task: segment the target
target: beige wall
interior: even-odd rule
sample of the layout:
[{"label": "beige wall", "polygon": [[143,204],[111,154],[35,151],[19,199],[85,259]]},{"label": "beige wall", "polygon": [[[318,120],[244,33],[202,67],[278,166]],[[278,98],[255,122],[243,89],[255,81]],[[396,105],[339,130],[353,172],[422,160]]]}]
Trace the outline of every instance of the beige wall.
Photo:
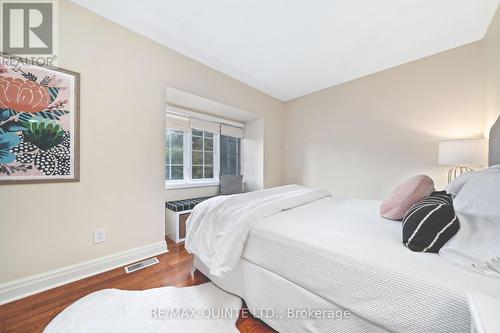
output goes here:
[{"label": "beige wall", "polygon": [[[439,186],[444,184],[446,167],[436,166],[437,142],[443,138],[478,136],[499,112],[500,60],[498,13],[485,40],[340,85],[285,103],[275,99],[66,1],[61,0],[59,11],[59,66],[81,73],[81,179],[80,183],[0,186],[1,215],[0,220],[0,283],[163,240],[164,226],[164,200],[170,196],[165,193],[163,172],[165,88],[170,86],[260,115],[264,130],[264,142],[254,142],[263,152],[265,168],[253,171],[263,175],[264,184],[251,184],[254,188],[269,187],[292,182],[330,189],[334,194],[360,197],[381,198],[403,179],[417,173],[427,173],[435,178]],[[215,186],[201,189],[187,189],[171,193],[177,197],[216,193]],[[107,243],[92,245],[92,230],[98,227],[107,228]]]},{"label": "beige wall", "polygon": [[485,92],[485,134],[487,135],[490,128],[500,114],[500,7],[496,13],[485,37],[482,42],[484,62]]},{"label": "beige wall", "polygon": [[242,148],[243,162],[242,167],[245,184],[245,190],[250,191],[260,190],[264,187],[262,182],[264,169],[262,161],[263,155],[263,140],[264,136],[263,129],[263,119],[261,118],[246,123],[245,132],[245,137],[243,140]]},{"label": "beige wall", "polygon": [[[59,66],[81,73],[81,179],[80,183],[0,186],[1,215],[0,220],[0,283],[160,241],[164,238],[164,116],[167,85],[260,115],[264,118],[265,137],[264,148],[264,184],[269,187],[282,184],[282,118],[283,106],[281,102],[205,66],[123,28],[67,1],[59,1]],[[92,244],[93,228],[104,227],[107,231],[107,243],[96,245]]]},{"label": "beige wall", "polygon": [[469,137],[483,134],[483,81],[480,62],[481,56],[480,42],[468,45],[352,81],[286,103],[285,158],[285,182],[301,183],[309,186],[325,188],[338,195],[368,198],[382,198],[402,180],[415,174],[424,173],[434,178],[438,187],[445,185],[446,167],[437,166],[438,142],[444,138]]}]

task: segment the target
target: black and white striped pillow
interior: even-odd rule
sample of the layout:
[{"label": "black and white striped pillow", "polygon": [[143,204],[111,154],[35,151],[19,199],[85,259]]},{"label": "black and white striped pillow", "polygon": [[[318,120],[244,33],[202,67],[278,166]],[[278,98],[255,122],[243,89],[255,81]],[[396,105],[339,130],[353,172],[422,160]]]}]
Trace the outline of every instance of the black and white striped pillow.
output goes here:
[{"label": "black and white striped pillow", "polygon": [[404,217],[402,226],[403,244],[411,250],[418,252],[427,252],[438,253],[439,249],[459,231],[459,221],[455,213],[453,206],[452,197],[443,190],[438,192],[434,192],[428,197],[418,202],[410,208]]}]

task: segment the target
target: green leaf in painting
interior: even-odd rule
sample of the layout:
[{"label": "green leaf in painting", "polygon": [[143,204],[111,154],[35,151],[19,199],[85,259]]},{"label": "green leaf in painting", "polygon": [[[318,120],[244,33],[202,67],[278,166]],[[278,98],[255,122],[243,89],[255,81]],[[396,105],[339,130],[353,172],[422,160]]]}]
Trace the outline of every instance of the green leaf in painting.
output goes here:
[{"label": "green leaf in painting", "polygon": [[43,119],[34,118],[26,124],[28,124],[27,130],[23,131],[23,136],[26,141],[30,142],[42,150],[47,150],[59,144],[64,140],[64,136],[65,132],[58,123],[49,120]]}]

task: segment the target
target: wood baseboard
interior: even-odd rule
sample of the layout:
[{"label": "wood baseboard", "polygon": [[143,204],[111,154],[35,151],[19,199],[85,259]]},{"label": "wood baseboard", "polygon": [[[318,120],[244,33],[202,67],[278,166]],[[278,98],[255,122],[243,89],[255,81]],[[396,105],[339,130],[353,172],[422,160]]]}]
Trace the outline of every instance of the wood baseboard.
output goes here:
[{"label": "wood baseboard", "polygon": [[160,242],[155,243],[99,258],[60,268],[39,274],[0,284],[0,305],[34,294],[53,288],[97,274],[138,261],[164,253],[168,252],[166,242],[161,240]]}]

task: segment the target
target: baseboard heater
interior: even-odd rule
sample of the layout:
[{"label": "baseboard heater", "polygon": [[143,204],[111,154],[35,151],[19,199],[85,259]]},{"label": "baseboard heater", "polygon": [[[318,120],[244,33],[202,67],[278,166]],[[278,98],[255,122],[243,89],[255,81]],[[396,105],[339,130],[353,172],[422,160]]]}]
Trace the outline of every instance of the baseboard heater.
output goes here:
[{"label": "baseboard heater", "polygon": [[131,273],[136,271],[153,265],[159,263],[159,260],[155,257],[147,259],[146,259],[142,261],[129,265],[124,268],[126,273]]}]

